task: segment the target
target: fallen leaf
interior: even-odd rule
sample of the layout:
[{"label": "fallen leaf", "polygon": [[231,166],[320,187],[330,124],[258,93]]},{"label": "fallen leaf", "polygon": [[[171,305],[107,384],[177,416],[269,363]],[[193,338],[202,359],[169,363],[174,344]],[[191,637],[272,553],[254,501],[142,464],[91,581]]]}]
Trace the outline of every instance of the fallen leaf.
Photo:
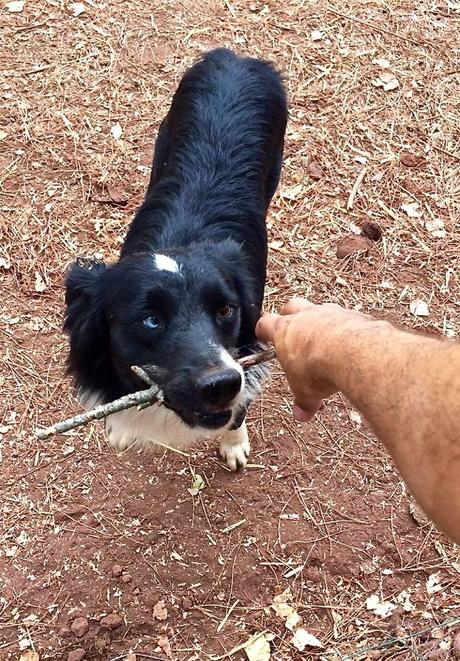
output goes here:
[{"label": "fallen leaf", "polygon": [[392,79],[392,80],[382,86],[385,91],[391,91],[395,90],[399,88],[399,81],[395,78]]},{"label": "fallen leaf", "polygon": [[168,613],[164,600],[160,600],[154,605],[153,610],[153,615],[155,619],[162,621],[167,619],[168,615]]},{"label": "fallen leaf", "polygon": [[284,188],[281,192],[281,196],[285,199],[292,200],[296,200],[303,189],[303,185],[301,184],[297,184],[297,185],[290,187]]},{"label": "fallen leaf", "polygon": [[0,269],[2,269],[7,270],[11,268],[11,263],[6,258],[0,257]]},{"label": "fallen leaf", "polygon": [[360,566],[360,571],[365,575],[370,575],[376,572],[377,568],[373,561],[371,560],[365,560]]},{"label": "fallen leaf", "polygon": [[319,41],[323,39],[324,35],[323,31],[317,29],[311,31],[311,40],[314,42]]},{"label": "fallen leaf", "polygon": [[421,155],[417,155],[409,152],[405,152],[401,154],[400,161],[404,166],[413,168],[418,167],[426,163],[426,159]]},{"label": "fallen leaf", "polygon": [[321,179],[324,175],[323,171],[320,166],[316,161],[310,161],[306,168],[306,172],[312,179],[317,180]]},{"label": "fallen leaf", "polygon": [[91,198],[94,202],[110,204],[115,205],[125,205],[129,200],[132,194],[131,190],[128,186],[120,185],[107,185],[105,190],[105,194],[96,195]]},{"label": "fallen leaf", "polygon": [[28,650],[21,654],[20,659],[19,661],[40,661],[40,658],[38,653],[34,651],[30,650]]},{"label": "fallen leaf", "polygon": [[199,495],[197,494],[206,488],[206,484],[203,478],[200,474],[193,473],[192,478],[192,483],[191,487],[186,490],[193,496]]},{"label": "fallen leaf", "polygon": [[411,612],[415,610],[416,610],[416,605],[412,603],[410,599],[410,595],[409,591],[405,590],[404,590],[396,597],[396,601],[402,605],[405,612]]},{"label": "fallen leaf", "polygon": [[44,279],[39,272],[35,272],[35,291],[39,293],[44,292],[47,286],[46,283]]},{"label": "fallen leaf", "polygon": [[374,594],[367,598],[366,603],[366,608],[374,613],[374,614],[384,618],[389,616],[396,609],[396,605],[391,602],[385,601],[381,601],[378,595]]},{"label": "fallen leaf", "polygon": [[439,579],[440,574],[441,573],[437,572],[430,575],[426,582],[426,589],[428,594],[433,594],[443,589]]},{"label": "fallen leaf", "polygon": [[420,204],[417,202],[409,202],[411,203],[406,203],[401,205],[401,208],[409,217],[414,218],[418,218],[422,216],[422,212],[420,210]]},{"label": "fallen leaf", "polygon": [[362,425],[362,420],[361,416],[358,411],[352,409],[349,413],[349,416],[352,422],[353,422],[358,426]]},{"label": "fallen leaf", "polygon": [[410,312],[415,316],[425,317],[429,316],[429,309],[427,303],[421,299],[416,299],[410,303]]},{"label": "fallen leaf", "polygon": [[301,617],[296,610],[292,608],[291,612],[289,614],[286,619],[285,623],[285,627],[290,631],[294,631],[297,626],[301,623]]},{"label": "fallen leaf", "polygon": [[395,75],[392,72],[388,71],[384,71],[386,72],[382,72],[379,76],[379,79],[383,82],[381,83],[387,84],[391,82],[395,79]]},{"label": "fallen leaf", "polygon": [[385,59],[381,59],[377,58],[372,60],[372,64],[376,65],[382,68],[383,69],[387,69],[390,67],[390,63],[389,60]]},{"label": "fallen leaf", "polygon": [[85,12],[86,8],[84,4],[79,2],[74,3],[70,4],[68,8],[70,12],[74,17],[78,17],[80,15],[84,12]]},{"label": "fallen leaf", "polygon": [[247,656],[249,661],[269,661],[271,653],[269,641],[273,639],[273,635],[271,634],[260,633],[252,636],[247,642],[244,647]]},{"label": "fallen leaf", "polygon": [[111,128],[111,133],[113,137],[115,140],[119,140],[121,137],[123,131],[119,123],[115,123]]},{"label": "fallen leaf", "polygon": [[6,134],[8,133],[2,130],[0,130],[0,141],[1,141],[6,138],[8,134]]},{"label": "fallen leaf", "polygon": [[336,250],[336,254],[338,258],[342,259],[354,254],[361,253],[365,253],[372,247],[372,243],[368,238],[361,235],[352,235],[354,236],[349,236],[342,239],[337,243]]},{"label": "fallen leaf", "polygon": [[279,250],[283,247],[284,243],[284,242],[279,240],[276,240],[269,242],[268,245],[269,248],[275,250]]},{"label": "fallen leaf", "polygon": [[11,0],[13,1],[7,3],[6,7],[9,12],[14,13],[19,13],[23,11],[25,3],[25,0]]},{"label": "fallen leaf", "polygon": [[431,234],[435,238],[445,238],[447,233],[444,227],[444,222],[440,219],[433,219],[435,220],[425,222],[425,227]]},{"label": "fallen leaf", "polygon": [[132,653],[127,653],[129,654],[125,657],[124,661],[136,661],[136,654]]},{"label": "fallen leaf", "polygon": [[169,640],[167,636],[166,635],[162,635],[161,637],[160,635],[157,642],[158,646],[168,658],[172,657],[171,645]]},{"label": "fallen leaf", "polygon": [[317,637],[308,632],[303,628],[301,627],[296,630],[291,642],[299,651],[304,651],[306,647],[323,647],[322,643],[321,643]]},{"label": "fallen leaf", "polygon": [[392,72],[388,71],[383,71],[376,79],[372,80],[372,84],[376,87],[382,87],[386,91],[391,91],[397,89],[399,86],[399,81]]}]

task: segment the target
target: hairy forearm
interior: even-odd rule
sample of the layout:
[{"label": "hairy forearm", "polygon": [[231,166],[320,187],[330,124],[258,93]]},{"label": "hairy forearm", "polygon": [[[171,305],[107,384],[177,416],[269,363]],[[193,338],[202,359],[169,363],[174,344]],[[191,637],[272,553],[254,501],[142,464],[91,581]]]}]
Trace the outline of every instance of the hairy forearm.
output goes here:
[{"label": "hairy forearm", "polygon": [[458,542],[460,541],[460,433],[458,429],[460,410],[460,346],[446,341],[440,341],[401,331],[386,323],[375,322],[363,327],[360,331],[336,343],[335,351],[330,352],[330,374],[335,386],[344,393],[369,422],[380,440],[384,443],[409,487],[429,516]]}]

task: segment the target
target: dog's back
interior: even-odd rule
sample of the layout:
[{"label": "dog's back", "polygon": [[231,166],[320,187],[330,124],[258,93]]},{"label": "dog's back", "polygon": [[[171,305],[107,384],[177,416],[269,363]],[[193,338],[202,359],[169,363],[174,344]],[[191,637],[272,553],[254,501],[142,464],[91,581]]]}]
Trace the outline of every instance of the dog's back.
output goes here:
[{"label": "dog's back", "polygon": [[179,245],[185,246],[198,240],[220,241],[230,238],[236,241],[250,257],[256,256],[251,269],[257,285],[259,304],[262,300],[266,263],[266,244],[265,215],[279,180],[287,115],[286,97],[281,78],[270,63],[250,58],[242,58],[225,49],[218,49],[207,54],[186,73],[176,92],[169,112],[161,126],[155,148],[154,164],[146,198],[129,231],[121,256],[154,247],[164,249]]}]

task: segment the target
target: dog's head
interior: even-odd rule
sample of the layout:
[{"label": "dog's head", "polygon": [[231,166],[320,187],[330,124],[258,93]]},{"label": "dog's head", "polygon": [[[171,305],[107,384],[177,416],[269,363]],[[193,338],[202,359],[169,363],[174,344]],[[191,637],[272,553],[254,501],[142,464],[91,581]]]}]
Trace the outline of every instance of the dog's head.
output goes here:
[{"label": "dog's head", "polygon": [[244,374],[234,357],[239,349],[249,345],[254,341],[254,327],[260,310],[252,292],[249,273],[240,248],[230,240],[219,244],[197,244],[186,249],[137,254],[125,257],[114,265],[76,262],[70,269],[66,283],[66,315],[65,328],[70,336],[69,371],[75,376],[79,389],[104,401],[109,401],[127,392],[133,392],[146,386],[132,372],[131,365],[142,366],[164,392],[166,406],[174,410],[187,425],[216,429],[226,426],[243,402]]}]

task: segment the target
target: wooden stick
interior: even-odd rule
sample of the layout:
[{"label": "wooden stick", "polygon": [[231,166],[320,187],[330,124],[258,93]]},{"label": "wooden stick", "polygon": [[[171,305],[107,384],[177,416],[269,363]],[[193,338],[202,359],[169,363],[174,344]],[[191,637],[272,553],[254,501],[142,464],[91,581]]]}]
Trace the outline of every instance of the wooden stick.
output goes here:
[{"label": "wooden stick", "polygon": [[237,362],[244,368],[248,368],[254,366],[258,364],[272,360],[276,358],[276,354],[275,349],[271,348],[266,350],[240,358]]},{"label": "wooden stick", "polygon": [[[94,420],[102,419],[110,415],[136,406],[142,409],[147,407],[155,403],[161,403],[163,400],[163,394],[160,388],[143,369],[134,365],[131,369],[142,380],[149,385],[150,388],[126,395],[109,403],[100,405],[86,412],[77,415],[43,429],[36,430],[36,437],[40,440],[44,440],[56,434],[61,434],[77,427],[85,425]],[[270,349],[241,358],[237,362],[244,368],[248,368],[275,358],[276,354],[274,349]]]}]

